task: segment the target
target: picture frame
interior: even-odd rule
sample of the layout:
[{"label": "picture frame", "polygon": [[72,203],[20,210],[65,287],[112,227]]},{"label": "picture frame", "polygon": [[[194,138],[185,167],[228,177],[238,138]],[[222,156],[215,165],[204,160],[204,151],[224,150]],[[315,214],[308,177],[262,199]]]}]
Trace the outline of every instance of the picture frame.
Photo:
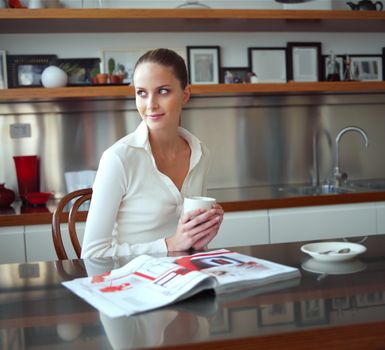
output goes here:
[{"label": "picture frame", "polygon": [[250,73],[248,67],[221,67],[220,70],[220,81],[221,83],[234,84],[245,83],[249,82],[249,78],[248,74]]},{"label": "picture frame", "polygon": [[57,59],[57,55],[7,55],[7,63],[8,85],[9,88],[18,88],[35,87],[42,86],[41,81],[41,75],[45,68],[47,68],[50,64],[52,62]]},{"label": "picture frame", "polygon": [[68,78],[68,86],[72,86],[91,85],[91,71],[94,69],[99,69],[100,65],[100,58],[68,58],[64,59],[58,59],[57,64],[62,69],[67,72]]},{"label": "picture frame", "polygon": [[248,47],[248,60],[249,68],[251,72],[256,74],[258,82],[265,83],[287,83],[287,49],[284,47]]},{"label": "picture frame", "polygon": [[[150,50],[155,49],[150,47],[151,48],[125,48],[111,49],[105,48],[100,50],[101,62],[100,64],[101,68],[101,73],[109,73],[108,64],[109,59],[113,58],[117,67],[120,67],[120,70],[123,70],[124,77],[123,84],[131,84],[132,82],[133,69],[138,59],[145,53]],[[179,54],[186,62],[186,54],[184,48],[169,48]]]},{"label": "picture frame", "polygon": [[231,324],[230,320],[229,309],[224,307],[221,307],[210,319],[210,334],[217,334],[226,333],[230,331],[231,329]]},{"label": "picture frame", "polygon": [[350,62],[351,75],[353,78],[353,80],[366,81],[383,81],[383,57],[380,55],[355,55],[349,54]]},{"label": "picture frame", "polygon": [[218,84],[220,80],[220,46],[187,46],[187,64],[190,82],[190,84]]},{"label": "picture frame", "polygon": [[323,299],[311,299],[297,302],[296,302],[295,306],[296,322],[299,326],[311,326],[316,325],[325,324],[329,322],[329,309],[325,300]]},{"label": "picture frame", "polygon": [[321,42],[287,42],[288,55],[287,53],[288,61],[288,81],[303,82],[314,82],[321,81],[322,77],[321,56]]},{"label": "picture frame", "polygon": [[7,58],[6,51],[4,50],[0,50],[0,89],[6,89],[8,88],[7,71]]},{"label": "picture frame", "polygon": [[349,310],[352,306],[351,297],[347,296],[343,296],[341,297],[335,297],[331,299],[331,311],[335,311],[339,312],[345,310]]},{"label": "picture frame", "polygon": [[373,307],[381,305],[385,305],[385,292],[381,290],[379,291],[375,291],[367,293],[358,294],[354,296],[355,300],[355,303],[358,308],[366,308]]},{"label": "picture frame", "polygon": [[295,310],[293,302],[288,302],[284,303],[266,305],[263,305],[258,308],[258,323],[260,327],[268,327],[286,325],[295,323]]},{"label": "picture frame", "polygon": [[[340,81],[342,81],[344,77],[345,61],[345,55],[335,55],[335,58],[339,75]],[[324,81],[331,81],[331,79],[328,79],[330,58],[331,59],[330,55],[322,55],[322,70],[323,68],[322,76]]]}]

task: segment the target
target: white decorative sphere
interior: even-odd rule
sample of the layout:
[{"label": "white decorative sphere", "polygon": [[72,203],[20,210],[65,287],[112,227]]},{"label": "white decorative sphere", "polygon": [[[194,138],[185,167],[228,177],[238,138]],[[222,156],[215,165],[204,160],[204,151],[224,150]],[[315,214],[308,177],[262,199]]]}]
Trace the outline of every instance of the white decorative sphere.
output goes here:
[{"label": "white decorative sphere", "polygon": [[41,80],[44,87],[49,88],[61,87],[66,86],[68,81],[68,77],[66,73],[61,69],[55,66],[48,66],[42,73]]}]

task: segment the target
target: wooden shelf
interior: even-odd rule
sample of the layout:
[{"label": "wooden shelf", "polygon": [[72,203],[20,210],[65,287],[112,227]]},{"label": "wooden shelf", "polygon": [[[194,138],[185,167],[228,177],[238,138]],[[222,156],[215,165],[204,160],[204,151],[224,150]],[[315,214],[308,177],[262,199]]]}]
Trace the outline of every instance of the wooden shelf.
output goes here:
[{"label": "wooden shelf", "polygon": [[[218,96],[252,94],[283,94],[306,93],[385,93],[385,81],[377,82],[327,82],[305,83],[299,82],[262,84],[227,84],[205,85],[192,85],[192,96]],[[83,86],[81,87],[45,88],[19,88],[2,90],[0,96],[0,102],[7,102],[39,100],[71,99],[78,98],[84,99],[105,98],[134,98],[133,86]]]},{"label": "wooden shelf", "polygon": [[241,9],[81,9],[62,8],[58,9],[0,9],[0,33],[65,33],[82,32],[87,33],[98,32],[154,32],[158,31],[167,32],[205,32],[209,31],[222,32],[284,31],[343,32],[385,32],[385,12],[378,11],[324,10],[263,10]]}]

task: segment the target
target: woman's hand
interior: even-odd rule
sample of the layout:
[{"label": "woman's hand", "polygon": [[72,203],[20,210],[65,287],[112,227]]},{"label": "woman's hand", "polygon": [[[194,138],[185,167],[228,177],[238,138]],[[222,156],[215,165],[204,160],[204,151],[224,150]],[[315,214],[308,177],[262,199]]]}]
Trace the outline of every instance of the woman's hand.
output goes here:
[{"label": "woman's hand", "polygon": [[224,211],[219,204],[215,204],[212,209],[206,211],[202,209],[197,209],[182,215],[178,223],[177,231],[173,236],[166,238],[166,242],[168,251],[184,251],[192,248],[196,250],[201,250],[215,237],[223,220]]}]

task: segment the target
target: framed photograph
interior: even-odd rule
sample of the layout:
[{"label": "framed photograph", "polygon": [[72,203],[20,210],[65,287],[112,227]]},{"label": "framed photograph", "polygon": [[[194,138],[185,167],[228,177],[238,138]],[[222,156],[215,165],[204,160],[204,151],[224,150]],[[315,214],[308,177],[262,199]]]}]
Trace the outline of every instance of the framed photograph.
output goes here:
[{"label": "framed photograph", "polygon": [[385,305],[385,292],[383,291],[377,291],[373,292],[362,294],[355,295],[355,298],[356,306],[360,308],[375,307],[373,306]]},{"label": "framed photograph", "polygon": [[2,50],[0,50],[0,89],[5,89],[8,87],[7,76],[7,68],[6,55],[6,51]]},{"label": "framed photograph", "polygon": [[195,46],[187,46],[187,63],[189,76],[191,84],[218,84],[220,80],[219,76],[220,74],[220,46],[205,46],[201,47]]},{"label": "framed photograph", "polygon": [[210,333],[213,334],[225,333],[230,331],[231,329],[229,312],[228,308],[221,307],[210,319]]},{"label": "framed photograph", "polygon": [[57,57],[56,55],[8,55],[7,58],[8,88],[30,87],[34,87],[41,86],[41,75],[45,68],[49,66]]},{"label": "framed photograph", "polygon": [[[155,48],[134,48],[126,49],[101,49],[101,73],[110,73],[109,60],[113,59],[116,71],[124,75],[123,83],[130,84],[132,83],[132,79],[133,69],[138,59],[145,53],[150,50]],[[184,48],[170,48],[179,54],[186,62],[186,56]]]},{"label": "framed photograph", "polygon": [[350,63],[351,75],[353,80],[368,81],[383,81],[383,72],[382,61],[383,59],[381,55],[349,55],[350,59]]},{"label": "framed photograph", "polygon": [[347,296],[343,296],[341,297],[336,297],[331,299],[331,310],[333,311],[337,311],[348,310],[352,307],[351,302],[351,297]]},{"label": "framed photograph", "polygon": [[[322,55],[323,80],[328,81],[336,81],[340,80],[342,81],[344,77],[344,64],[345,56],[343,55],[335,55],[335,68],[334,66],[335,71],[333,73],[333,69],[330,55]],[[337,74],[338,72],[338,77],[335,77],[334,74]]]},{"label": "framed photograph", "polygon": [[245,83],[249,82],[249,77],[248,75],[249,71],[248,67],[223,67],[221,68],[220,69],[220,82],[223,83],[228,84]]},{"label": "framed photograph", "polygon": [[57,64],[62,69],[67,73],[68,77],[68,85],[72,86],[83,85],[91,85],[91,71],[94,69],[99,69],[100,63],[100,58],[69,58],[67,59],[58,59]]},{"label": "framed photograph", "polygon": [[312,82],[321,81],[322,77],[321,56],[321,43],[315,42],[287,42],[288,56],[288,81],[307,82]]},{"label": "framed photograph", "polygon": [[276,83],[287,82],[287,52],[286,48],[255,47],[248,47],[248,59],[249,67],[250,71],[256,74],[258,82],[267,83]]},{"label": "framed photograph", "polygon": [[274,304],[268,305],[263,305],[258,308],[258,322],[261,327],[267,327],[283,325],[291,324],[295,324],[295,310],[293,302],[287,302],[285,303]]},{"label": "framed photograph", "polygon": [[296,321],[299,326],[310,326],[315,325],[324,324],[329,322],[329,315],[326,303],[324,299],[313,299],[307,300],[297,302],[295,306],[296,310]]}]

